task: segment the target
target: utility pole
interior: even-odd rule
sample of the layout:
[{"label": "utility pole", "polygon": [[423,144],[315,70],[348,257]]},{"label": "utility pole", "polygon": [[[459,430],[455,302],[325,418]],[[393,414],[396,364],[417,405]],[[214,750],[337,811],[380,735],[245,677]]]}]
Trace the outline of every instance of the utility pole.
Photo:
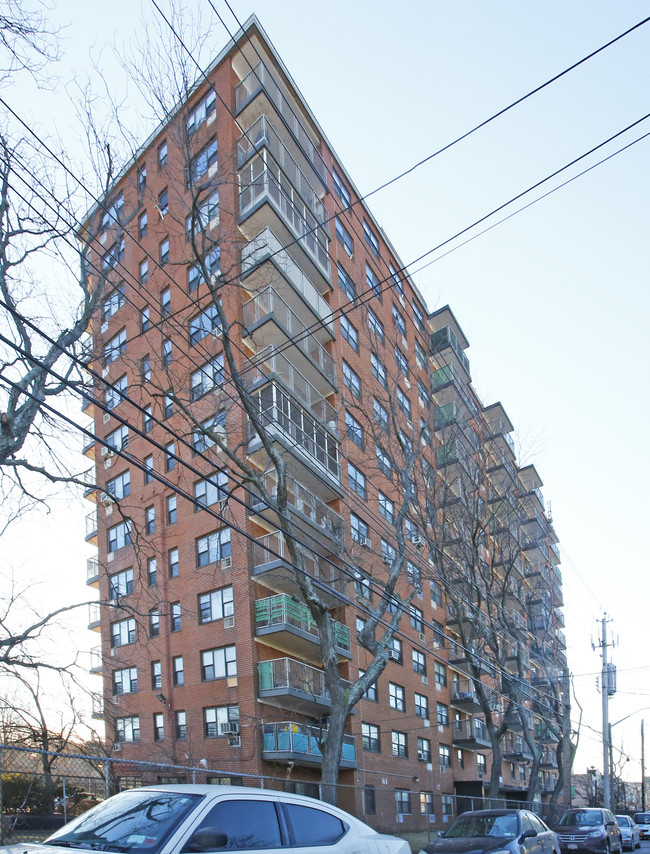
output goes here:
[{"label": "utility pole", "polygon": [[646,795],[645,772],[645,750],[644,727],[644,722],[642,719],[641,724],[641,801],[642,811],[646,812]]},{"label": "utility pole", "polygon": [[609,697],[616,693],[615,678],[615,667],[608,663],[607,654],[608,649],[607,632],[607,615],[605,614],[602,619],[601,635],[599,640],[599,644],[601,648],[602,662],[601,689],[602,699],[602,728],[603,750],[603,793],[604,805],[605,809],[611,809],[611,765],[612,761],[611,748],[611,731],[609,723]]}]

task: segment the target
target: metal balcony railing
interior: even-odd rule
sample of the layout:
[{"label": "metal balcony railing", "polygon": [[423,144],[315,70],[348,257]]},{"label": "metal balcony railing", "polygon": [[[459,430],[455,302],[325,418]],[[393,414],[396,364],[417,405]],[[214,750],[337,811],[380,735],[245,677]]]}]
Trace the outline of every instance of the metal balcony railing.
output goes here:
[{"label": "metal balcony railing", "polygon": [[430,353],[434,355],[448,348],[451,348],[466,374],[470,377],[470,367],[469,360],[462,348],[456,336],[448,325],[432,333],[430,339]]},{"label": "metal balcony railing", "polygon": [[[300,723],[289,721],[265,724],[263,728],[263,751],[269,753],[286,753],[311,758],[316,762],[320,761],[322,756],[319,743],[327,737],[327,729],[323,730]],[[356,763],[356,738],[351,735],[344,735],[341,756],[342,763]]]},{"label": "metal balcony railing", "polygon": [[490,743],[490,739],[487,727],[484,721],[478,718],[469,718],[467,719],[454,721],[452,724],[452,739],[460,741],[468,741],[473,740],[484,743]]},{"label": "metal balcony railing", "polygon": [[90,651],[90,669],[89,667],[91,673],[99,673],[102,669],[102,657],[101,646],[96,646],[98,647],[93,647]]},{"label": "metal balcony railing", "polygon": [[[280,594],[255,601],[255,628],[269,628],[280,625],[290,625],[313,637],[317,642],[319,638],[319,632],[307,606],[284,594]],[[333,621],[333,633],[336,646],[347,651],[350,651],[350,632],[348,627],[337,621]]]},{"label": "metal balcony railing", "polygon": [[86,540],[89,540],[93,538],[97,535],[97,515],[96,511],[92,511],[91,513],[87,514],[85,522]]},{"label": "metal balcony railing", "polygon": [[278,691],[296,692],[312,699],[322,705],[330,705],[330,695],[325,683],[325,675],[323,671],[296,659],[285,657],[257,663],[259,692]]},{"label": "metal balcony railing", "polygon": [[[280,560],[292,566],[290,555],[283,536],[277,531],[265,535],[256,539],[253,544],[253,567],[258,570],[267,565],[276,563]],[[306,572],[315,580],[341,594],[345,592],[346,579],[341,570],[323,558],[317,557],[310,551],[304,548],[302,549]]]},{"label": "metal balcony railing", "polygon": [[99,623],[101,619],[100,603],[93,602],[89,603],[88,610],[88,619],[89,625],[95,625]]},{"label": "metal balcony railing", "polygon": [[99,573],[99,562],[97,557],[92,557],[87,559],[86,563],[87,569],[87,581],[98,577]]}]

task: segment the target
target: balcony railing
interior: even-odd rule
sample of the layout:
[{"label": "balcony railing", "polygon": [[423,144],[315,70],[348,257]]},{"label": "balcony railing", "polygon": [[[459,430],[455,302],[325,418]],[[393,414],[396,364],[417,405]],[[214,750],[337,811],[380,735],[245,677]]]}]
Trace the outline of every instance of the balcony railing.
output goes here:
[{"label": "balcony railing", "polygon": [[97,557],[92,557],[87,559],[86,563],[87,569],[87,582],[93,581],[97,579],[99,575],[99,562]]},{"label": "balcony railing", "polygon": [[541,755],[540,764],[543,767],[558,768],[558,761],[557,754],[555,750],[544,750]]},{"label": "balcony railing", "polygon": [[[285,625],[289,625],[313,637],[317,643],[319,639],[319,633],[316,625],[307,606],[284,594],[280,594],[255,601],[255,623],[256,629]],[[335,645],[346,651],[350,652],[350,632],[348,627],[337,621],[333,621],[333,633]]]},{"label": "balcony railing", "polygon": [[[319,743],[327,737],[327,730],[323,730],[300,723],[289,721],[265,724],[263,728],[263,753],[281,754],[272,758],[282,760],[282,754],[286,754],[288,759],[294,758],[298,762],[302,761],[308,764],[319,764],[322,757]],[[344,735],[341,756],[341,766],[348,767],[356,763],[356,752],[355,737],[351,735]]]},{"label": "balcony railing", "polygon": [[[263,572],[267,566],[272,566],[281,561],[291,567],[293,566],[290,555],[283,536],[277,531],[258,538],[253,542],[253,563],[254,571]],[[312,579],[340,594],[345,594],[345,578],[340,569],[323,558],[317,557],[310,551],[304,548],[302,550],[306,571]]]},{"label": "balcony railing", "polygon": [[95,510],[90,513],[86,515],[85,526],[86,533],[85,537],[86,541],[90,541],[97,537],[98,526],[97,523],[97,514]]},{"label": "balcony railing", "polygon": [[478,718],[469,718],[467,719],[454,721],[452,725],[452,738],[454,742],[473,742],[477,745],[484,746],[490,746],[491,743],[487,727],[484,721]]},{"label": "balcony railing", "polygon": [[96,674],[100,674],[103,666],[101,646],[96,646],[98,647],[93,647],[90,651],[90,673]]},{"label": "balcony railing", "polygon": [[519,758],[532,758],[532,754],[523,737],[520,736],[506,735],[503,742],[503,757],[507,759],[510,757]]},{"label": "balcony railing", "polygon": [[88,624],[89,628],[95,628],[100,624],[101,618],[100,604],[97,602],[89,603],[88,610]]},{"label": "balcony railing", "polygon": [[451,386],[466,408],[469,414],[473,416],[478,414],[478,407],[476,402],[467,391],[467,381],[462,379],[457,371],[452,364],[441,367],[432,373],[432,389],[434,394],[439,391],[447,387]]},{"label": "balcony railing", "polygon": [[456,336],[448,325],[431,334],[430,343],[430,353],[434,355],[447,349],[451,348],[465,373],[470,377],[470,366],[468,357],[465,354]]},{"label": "balcony railing", "polygon": [[261,61],[251,71],[237,86],[235,90],[237,113],[256,95],[263,90],[290,130],[304,154],[323,184],[327,187],[327,169],[322,157],[309,136],[302,126],[296,115],[266,66]]},{"label": "balcony railing", "polygon": [[256,207],[266,201],[270,202],[285,224],[294,235],[328,281],[330,277],[330,263],[328,251],[329,236],[312,211],[276,163],[268,156],[265,148],[261,153],[255,155],[240,172],[239,211],[242,220],[249,216]]},{"label": "balcony railing", "polygon": [[260,698],[268,698],[272,696],[290,695],[298,699],[303,699],[317,706],[330,708],[331,704],[330,695],[325,683],[325,676],[324,671],[292,658],[285,657],[258,663],[258,682]]}]

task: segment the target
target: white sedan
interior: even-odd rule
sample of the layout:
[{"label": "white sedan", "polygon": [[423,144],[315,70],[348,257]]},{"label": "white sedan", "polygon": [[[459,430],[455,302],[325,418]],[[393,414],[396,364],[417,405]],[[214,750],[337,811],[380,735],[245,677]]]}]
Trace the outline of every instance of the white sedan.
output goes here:
[{"label": "white sedan", "polygon": [[623,815],[616,815],[615,818],[620,828],[623,848],[632,851],[636,848],[640,848],[641,844],[640,839],[640,831],[638,826],[629,816]]},{"label": "white sedan", "polygon": [[61,854],[62,848],[129,854],[197,854],[222,850],[243,852],[264,850],[265,854],[325,854],[335,846],[337,854],[411,854],[408,844],[400,838],[381,834],[337,807],[306,797],[261,789],[227,786],[197,785],[173,785],[131,789],[110,798],[70,822],[41,844],[18,844],[0,849],[4,854]]}]

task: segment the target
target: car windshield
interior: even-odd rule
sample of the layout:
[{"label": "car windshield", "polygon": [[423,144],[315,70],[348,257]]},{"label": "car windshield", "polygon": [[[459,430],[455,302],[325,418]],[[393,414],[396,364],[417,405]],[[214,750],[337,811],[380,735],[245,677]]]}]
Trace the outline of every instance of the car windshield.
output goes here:
[{"label": "car windshield", "polygon": [[646,813],[635,814],[635,822],[638,824],[650,824],[650,814]]},{"label": "car windshield", "polygon": [[616,816],[617,823],[622,827],[629,827],[630,825],[630,821],[629,817],[625,816]]},{"label": "car windshield", "polygon": [[482,837],[489,836],[513,838],[517,836],[517,814],[486,814],[484,815],[474,815],[460,816],[451,826],[445,834],[445,838],[472,837]]},{"label": "car windshield", "polygon": [[134,852],[156,854],[169,836],[179,825],[193,807],[202,799],[202,795],[174,792],[133,789],[110,798],[72,821],[46,840],[47,844],[69,848],[78,848],[112,852]]},{"label": "car windshield", "polygon": [[598,826],[604,823],[602,811],[598,810],[578,810],[565,813],[559,823],[560,826],[567,826],[571,827],[580,826]]}]

